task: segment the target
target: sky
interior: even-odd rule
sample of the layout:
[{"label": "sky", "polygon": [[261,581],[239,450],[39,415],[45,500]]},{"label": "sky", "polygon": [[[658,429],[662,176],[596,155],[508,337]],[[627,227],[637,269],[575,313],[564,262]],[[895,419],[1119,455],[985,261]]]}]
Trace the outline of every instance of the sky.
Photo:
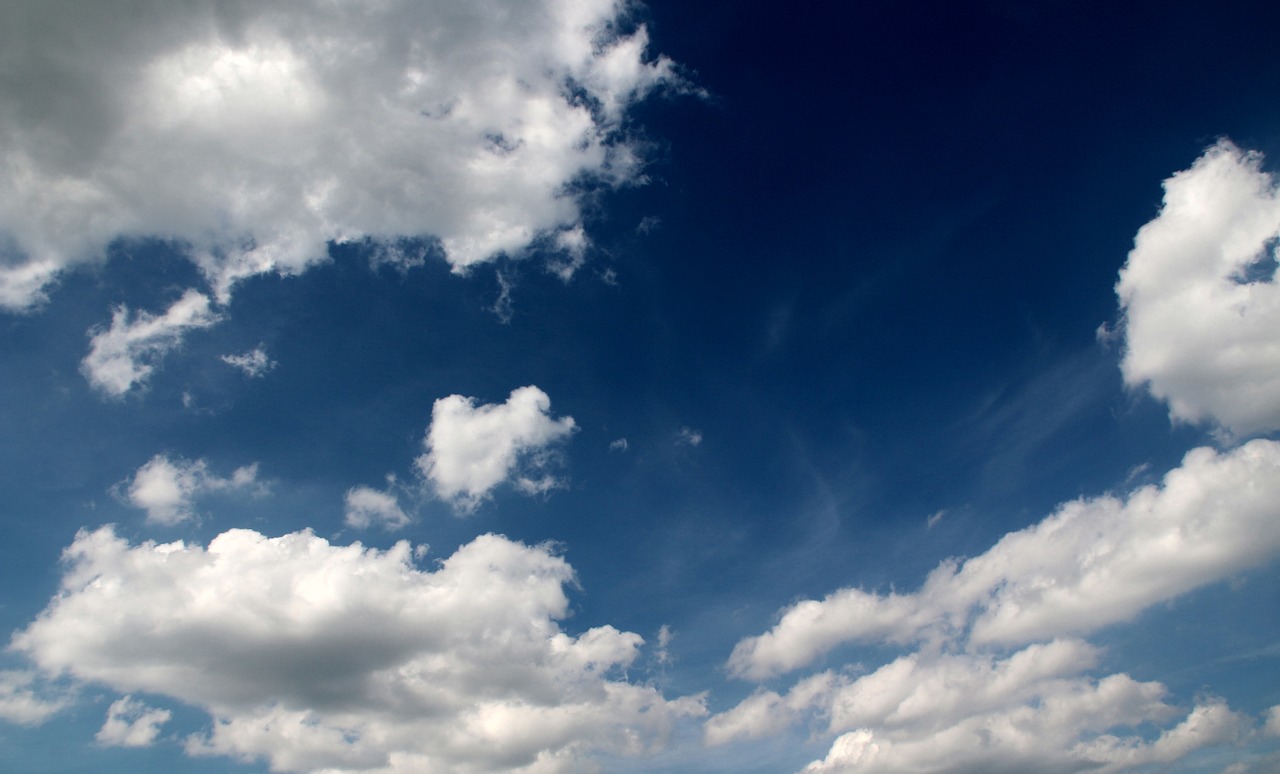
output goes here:
[{"label": "sky", "polygon": [[29,772],[999,772],[1270,772],[1280,768],[1280,116],[1274,3],[864,2],[821,4],[587,0],[365,1],[18,0],[0,8],[0,621],[0,769]]}]

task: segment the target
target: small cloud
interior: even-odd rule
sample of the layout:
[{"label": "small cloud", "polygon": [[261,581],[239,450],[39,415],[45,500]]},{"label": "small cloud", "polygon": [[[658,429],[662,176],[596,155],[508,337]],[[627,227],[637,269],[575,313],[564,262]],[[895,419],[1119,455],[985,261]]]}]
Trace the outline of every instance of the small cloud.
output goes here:
[{"label": "small cloud", "polygon": [[148,522],[166,525],[175,525],[195,517],[194,499],[201,494],[213,491],[240,490],[251,488],[257,484],[257,464],[240,467],[228,478],[220,477],[209,472],[207,462],[203,459],[191,461],[180,458],[171,459],[163,454],[158,454],[137,470],[126,490],[125,497],[130,504],[146,511]]},{"label": "small cloud", "polygon": [[626,452],[629,448],[629,444],[627,439],[625,437],[619,438],[613,441],[609,445],[609,451]]},{"label": "small cloud", "polygon": [[137,747],[149,747],[155,742],[161,726],[170,720],[172,713],[168,710],[151,708],[130,696],[126,696],[112,703],[108,710],[106,721],[95,737],[98,743],[104,746]]},{"label": "small cloud", "polygon": [[180,345],[187,332],[211,326],[222,318],[210,309],[210,298],[193,289],[188,291],[160,316],[141,311],[132,318],[127,307],[121,305],[114,310],[110,326],[105,330],[99,328],[91,329],[90,351],[82,361],[81,369],[92,386],[112,397],[120,397],[147,380],[163,356]]},{"label": "small cloud", "polygon": [[619,284],[618,280],[617,273],[613,268],[605,268],[599,275],[601,280],[607,285],[612,286],[616,286]]},{"label": "small cloud", "polygon": [[672,634],[669,625],[665,624],[660,626],[657,635],[657,644],[656,659],[658,663],[664,665],[670,663],[671,659],[669,648],[672,638]]},{"label": "small cloud", "polygon": [[555,247],[559,254],[557,258],[548,261],[547,268],[564,282],[569,282],[578,269],[584,264],[586,251],[590,244],[583,228],[580,224],[570,229],[560,231],[556,236],[554,242]]},{"label": "small cloud", "polygon": [[941,522],[948,512],[946,509],[940,509],[927,517],[926,523],[928,530],[931,530]]},{"label": "small cloud", "polygon": [[556,457],[547,452],[547,447],[566,438],[577,429],[572,416],[553,419],[550,415],[550,397],[536,386],[527,386],[512,391],[506,403],[477,405],[474,398],[452,395],[436,401],[424,444],[428,450],[415,461],[419,469],[441,499],[451,502],[459,511],[470,512],[496,487],[509,480],[525,494],[542,494],[563,485],[559,479],[544,472]]},{"label": "small cloud", "polygon": [[357,486],[347,491],[345,498],[345,509],[344,522],[350,527],[361,529],[378,526],[388,531],[398,530],[408,525],[412,520],[401,508],[395,495],[388,492],[376,490],[366,486]]},{"label": "small cloud", "polygon": [[703,437],[702,432],[688,427],[683,427],[677,434],[676,445],[687,445],[693,447],[697,447],[702,443]]},{"label": "small cloud", "polygon": [[647,216],[642,218],[636,228],[636,232],[640,234],[647,234],[652,232],[658,228],[662,222],[660,218],[656,216]]},{"label": "small cloud", "polygon": [[223,355],[219,358],[224,362],[241,370],[250,378],[255,378],[263,376],[277,366],[277,362],[270,359],[260,343],[256,349],[237,355]]},{"label": "small cloud", "polygon": [[70,702],[65,698],[48,698],[43,696],[35,689],[36,675],[28,671],[0,671],[0,720],[24,726],[36,726],[41,724],[51,716],[66,707]]}]

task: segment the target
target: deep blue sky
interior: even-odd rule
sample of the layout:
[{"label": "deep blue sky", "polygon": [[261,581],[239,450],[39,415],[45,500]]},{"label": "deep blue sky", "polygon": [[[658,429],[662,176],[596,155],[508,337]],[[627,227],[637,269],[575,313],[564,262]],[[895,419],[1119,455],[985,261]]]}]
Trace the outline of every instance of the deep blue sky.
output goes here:
[{"label": "deep blue sky", "polygon": [[[329,244],[328,259],[292,277],[264,272],[238,283],[219,323],[186,333],[145,383],[120,397],[103,396],[81,373],[91,334],[105,330],[117,305],[160,315],[186,288],[211,289],[169,234],[121,234],[91,262],[69,262],[42,305],[0,313],[0,629],[21,632],[48,607],[68,566],[58,558],[80,529],[112,524],[125,540],[202,544],[235,527],[272,537],[308,528],[332,543],[387,547],[402,539],[431,545],[424,569],[487,532],[535,546],[551,540],[576,572],[565,633],[609,625],[650,643],[624,675],[671,698],[704,693],[708,714],[724,713],[760,689],[785,693],[799,678],[828,669],[857,678],[912,650],[910,643],[843,642],[794,673],[762,680],[736,678],[726,664],[736,643],[770,630],[788,605],[845,588],[911,593],[945,558],[979,556],[1006,534],[1038,523],[1064,502],[1156,484],[1195,446],[1230,450],[1275,428],[1224,436],[1214,421],[1171,423],[1168,405],[1121,380],[1122,340],[1100,341],[1098,327],[1120,322],[1115,285],[1139,229],[1161,212],[1162,182],[1223,138],[1265,155],[1268,171],[1280,156],[1280,71],[1272,3],[797,3],[652,1],[622,27],[646,26],[649,56],[669,56],[686,82],[637,100],[614,127],[644,158],[643,177],[616,189],[597,184],[577,199],[589,249],[569,283],[546,271],[547,249],[494,258],[457,274],[435,248],[421,267],[371,267],[369,243]],[[1221,698],[1258,729],[1252,738],[1178,760],[1184,771],[1220,771],[1233,761],[1265,770],[1276,743],[1262,731],[1268,709],[1279,704],[1280,576],[1273,556],[1080,635],[1104,651],[1083,680],[1119,673],[1165,685],[1172,719],[1115,732],[1152,740],[1209,696]],[[266,771],[267,763],[184,755],[181,740],[208,727],[210,710],[180,691],[168,695],[79,673],[36,684],[40,692],[74,691],[67,707],[38,725],[0,724],[0,768],[27,771]],[[534,497],[500,485],[469,512],[437,495],[415,465],[436,400],[456,394],[494,405],[525,384],[547,393],[552,417],[572,416],[578,430],[550,448],[560,487]],[[609,770],[794,771],[825,756],[839,730],[806,716],[781,731],[726,746],[704,748],[698,719],[682,719],[656,759],[614,759],[609,748],[590,753]],[[149,521],[127,492],[140,467],[159,454],[204,462],[217,477],[254,462],[267,492],[211,491],[196,498],[196,517],[168,527]],[[175,713],[153,746],[123,749],[93,744],[109,704],[127,693]],[[358,486],[386,489],[385,475],[413,523],[396,532],[344,525],[344,493]],[[253,379],[218,358],[260,346],[277,366]],[[2,98],[18,105],[22,88],[59,90],[59,82],[23,83],[27,70],[14,64]],[[0,668],[30,671],[38,661],[11,649]],[[511,287],[509,320],[492,311],[504,283]],[[665,663],[652,650],[664,625],[672,635]],[[15,233],[24,211],[14,204],[0,226]],[[18,127],[28,114],[6,108],[0,120]],[[25,260],[21,244],[5,253],[8,266]]]}]

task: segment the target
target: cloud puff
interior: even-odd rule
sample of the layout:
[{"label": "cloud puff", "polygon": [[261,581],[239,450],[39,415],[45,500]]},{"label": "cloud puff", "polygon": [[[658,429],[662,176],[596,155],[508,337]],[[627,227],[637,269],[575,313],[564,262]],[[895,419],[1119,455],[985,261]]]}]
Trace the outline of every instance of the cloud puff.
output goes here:
[{"label": "cloud puff", "polygon": [[344,521],[348,526],[359,529],[364,529],[376,525],[390,531],[401,529],[410,523],[411,519],[401,508],[396,497],[392,494],[363,486],[359,486],[348,490],[345,496],[345,510]]},{"label": "cloud puff", "polygon": [[1257,565],[1280,553],[1280,443],[1257,439],[1228,453],[1196,448],[1156,486],[1145,486],[1125,496],[1070,501],[1038,524],[1009,534],[979,557],[943,562],[916,592],[884,594],[849,588],[789,606],[769,632],[739,642],[729,660],[729,671],[741,677],[764,679],[808,665],[839,644],[855,641],[919,647],[864,675],[850,676],[862,668],[809,675],[783,693],[763,689],[705,723],[704,736],[709,745],[774,734],[799,723],[817,719],[834,738],[829,754],[806,769],[815,772],[1117,771],[1133,766],[1170,763],[1201,747],[1230,743],[1251,732],[1253,722],[1208,697],[1153,741],[1137,729],[1144,724],[1166,724],[1179,715],[1160,683],[1139,683],[1123,673],[1091,678],[1099,649],[1072,636],[1129,619],[1144,608]]},{"label": "cloud puff", "polygon": [[68,675],[125,693],[161,694],[206,710],[214,717],[210,731],[187,739],[187,752],[265,759],[275,771],[329,770],[395,772],[578,771],[592,751],[637,754],[660,745],[675,719],[704,712],[700,699],[667,700],[655,688],[629,683],[621,674],[643,645],[640,636],[603,625],[571,637],[556,624],[569,613],[564,586],[574,578],[569,564],[545,547],[531,547],[494,535],[479,536],[429,572],[415,567],[407,541],[385,551],[332,544],[307,531],[271,538],[246,530],[225,531],[205,547],[180,543],[130,545],[109,527],[79,534],[67,551],[61,591],[33,623],[13,636],[12,647],[51,675]]},{"label": "cloud puff", "polygon": [[472,510],[496,487],[510,478],[520,491],[530,494],[541,493],[560,485],[559,479],[541,472],[548,460],[543,451],[550,445],[569,436],[577,428],[572,417],[553,419],[549,415],[550,397],[536,386],[526,386],[512,391],[506,403],[475,406],[475,398],[453,395],[435,401],[431,423],[424,442],[427,451],[416,459],[417,466],[439,496],[463,510]]},{"label": "cloud puff", "polygon": [[252,379],[263,376],[269,371],[276,367],[277,363],[269,358],[263,347],[259,346],[251,351],[236,355],[229,354],[219,357],[222,361],[239,369]]},{"label": "cloud puff", "polygon": [[1261,154],[1244,152],[1225,140],[1208,149],[1190,168],[1165,180],[1164,204],[1158,216],[1140,229],[1116,287],[1123,316],[1124,354],[1121,368],[1127,385],[1148,387],[1154,396],[1168,403],[1171,417],[1192,423],[1208,419],[1239,435],[1280,429],[1280,350],[1275,336],[1280,327],[1280,288],[1274,277],[1277,243],[1280,232],[1280,199],[1272,176],[1260,170]]},{"label": "cloud puff", "polygon": [[141,311],[131,321],[129,310],[122,305],[113,312],[110,328],[91,330],[90,352],[82,361],[82,371],[94,387],[113,397],[121,397],[137,385],[143,384],[155,368],[155,363],[169,351],[180,346],[184,335],[189,331],[209,327],[219,321],[220,316],[211,310],[209,298],[195,290],[188,290],[164,314],[157,316]]},{"label": "cloud puff", "polygon": [[98,742],[104,746],[147,747],[152,745],[158,736],[161,726],[169,721],[172,713],[168,710],[152,708],[130,696],[126,696],[110,704],[104,724],[95,737]]},{"label": "cloud puff", "polygon": [[69,702],[65,697],[50,697],[43,694],[35,688],[37,677],[32,671],[0,671],[0,720],[21,725],[38,725],[67,706]]},{"label": "cloud puff", "polygon": [[222,303],[238,279],[263,272],[297,273],[327,256],[326,243],[374,240],[412,264],[420,251],[401,250],[402,238],[431,237],[456,271],[503,254],[517,254],[546,235],[569,256],[553,270],[568,273],[581,260],[580,202],[575,193],[585,184],[619,185],[639,179],[638,151],[622,126],[626,109],[655,88],[678,82],[668,59],[647,57],[647,31],[627,24],[620,0],[509,0],[456,4],[410,2],[275,2],[216,4],[189,2],[148,3],[145,13],[124,13],[109,3],[76,8],[35,2],[7,5],[0,40],[8,62],[5,88],[0,89],[0,151],[6,171],[0,186],[0,304],[15,310],[41,302],[45,286],[69,266],[102,259],[106,247],[119,237],[157,236],[182,248],[201,269]]},{"label": "cloud puff", "polygon": [[196,497],[207,492],[250,488],[257,484],[257,463],[236,469],[228,479],[210,473],[205,460],[188,461],[180,458],[172,459],[163,454],[158,454],[137,470],[127,488],[126,497],[131,504],[146,511],[148,522],[166,525],[173,525],[194,518],[193,504]]},{"label": "cloud puff", "polygon": [[1142,487],[1124,498],[1106,497],[1071,501],[1038,524],[1009,534],[982,555],[963,561],[947,561],[934,570],[918,592],[881,594],[854,588],[841,589],[820,600],[806,600],[787,608],[770,632],[743,640],[735,647],[728,666],[738,676],[761,679],[802,667],[839,644],[855,640],[903,643],[965,635],[974,643],[1016,645],[1068,634],[1081,634],[1126,619],[1149,606],[1256,565],[1280,553],[1280,443],[1258,439],[1225,454],[1206,447],[1192,450],[1159,486]]}]

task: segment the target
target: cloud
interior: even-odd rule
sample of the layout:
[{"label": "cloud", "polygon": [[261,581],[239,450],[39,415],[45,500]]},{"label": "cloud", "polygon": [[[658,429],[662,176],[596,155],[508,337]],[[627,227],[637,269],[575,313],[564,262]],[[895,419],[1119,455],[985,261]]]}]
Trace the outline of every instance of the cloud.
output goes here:
[{"label": "cloud", "polygon": [[363,486],[359,486],[348,490],[345,496],[345,510],[344,521],[348,526],[359,529],[365,529],[375,525],[389,531],[401,529],[410,523],[411,519],[401,508],[395,495]]},{"label": "cloud", "polygon": [[104,724],[94,738],[103,746],[146,747],[151,746],[155,741],[162,725],[171,719],[171,711],[151,708],[130,696],[126,696],[110,704]]},{"label": "cloud", "polygon": [[610,451],[625,452],[629,449],[629,444],[627,439],[624,437],[611,441],[608,447]]},{"label": "cloud", "polygon": [[738,642],[728,663],[732,673],[759,680],[802,667],[839,644],[852,641],[886,641],[900,644],[965,636],[975,644],[1017,645],[1064,635],[1083,634],[1129,618],[1149,606],[1262,563],[1280,553],[1280,443],[1259,439],[1226,453],[1207,448],[1193,449],[1159,486],[1145,486],[1122,498],[1108,496],[1069,502],[1038,524],[1009,534],[982,555],[963,561],[942,562],[915,593],[877,593],[854,588],[839,589],[822,600],[804,600],[786,609],[770,632]]},{"label": "cloud", "polygon": [[49,697],[43,695],[34,687],[38,677],[32,671],[0,671],[0,720],[24,726],[34,726],[40,724],[70,704],[66,697]]},{"label": "cloud", "polygon": [[123,305],[115,308],[109,329],[91,329],[90,351],[82,362],[82,371],[94,387],[113,397],[119,397],[145,382],[156,366],[156,362],[171,350],[179,347],[185,334],[192,330],[210,327],[220,320],[220,316],[211,310],[209,298],[195,290],[188,290],[160,317],[140,311],[131,322],[129,310]]},{"label": "cloud", "polygon": [[219,357],[222,361],[241,370],[250,378],[255,378],[263,376],[269,371],[275,368],[277,363],[269,358],[261,345],[251,351],[236,355],[229,354]]},{"label": "cloud", "polygon": [[613,0],[511,0],[457,5],[413,2],[291,3],[281,1],[227,5],[187,2],[151,4],[144,14],[120,14],[110,5],[83,9],[34,2],[9,10],[10,22],[0,26],[0,49],[8,53],[7,87],[0,92],[0,140],[6,172],[0,185],[0,304],[15,310],[41,303],[48,284],[67,268],[103,259],[107,246],[119,238],[157,236],[181,248],[201,270],[223,304],[237,280],[263,272],[298,273],[327,256],[327,243],[427,239],[458,272],[502,254],[517,256],[536,240],[548,236],[567,250],[566,273],[580,260],[581,192],[595,185],[621,185],[641,180],[639,149],[623,129],[626,110],[658,87],[681,88],[669,59],[648,57],[646,29],[626,21],[626,4]]},{"label": "cloud", "polygon": [[683,427],[677,434],[676,445],[687,445],[693,447],[699,446],[702,442],[703,436],[701,431],[692,429],[688,427]]},{"label": "cloud", "polygon": [[148,522],[171,526],[195,517],[194,499],[207,492],[246,489],[257,485],[257,464],[240,467],[228,479],[210,473],[206,460],[189,461],[180,458],[172,459],[163,454],[158,454],[136,471],[125,492],[129,503],[146,511]]},{"label": "cloud", "polygon": [[578,771],[593,752],[637,754],[659,747],[677,719],[704,713],[700,698],[665,699],[655,688],[628,682],[622,674],[642,645],[640,636],[604,625],[570,636],[557,623],[570,613],[564,587],[574,579],[571,566],[544,546],[527,546],[493,534],[475,538],[430,572],[417,568],[407,541],[385,551],[332,544],[308,531],[269,538],[249,530],[228,530],[204,546],[180,542],[131,545],[108,527],[79,533],[66,552],[61,591],[33,623],[14,635],[11,647],[49,675],[66,675],[118,691],[170,697],[210,713],[212,728],[187,740],[188,753],[265,759],[275,771],[329,770],[393,772]]},{"label": "cloud", "polygon": [[1274,178],[1261,170],[1261,154],[1244,152],[1224,139],[1212,147],[1189,168],[1165,180],[1164,204],[1158,216],[1140,229],[1116,287],[1122,314],[1125,346],[1122,369],[1126,385],[1146,386],[1155,397],[1168,403],[1172,419],[1190,422],[1213,420],[1232,433],[1244,435],[1280,429],[1280,349],[1275,342],[1280,325],[1280,291],[1274,273],[1280,225],[1280,200]]},{"label": "cloud", "polygon": [[533,476],[550,462],[544,452],[548,446],[571,435],[577,429],[572,417],[552,419],[549,413],[551,399],[535,385],[512,390],[506,403],[476,406],[474,398],[452,395],[434,402],[431,424],[423,441],[427,451],[415,461],[440,498],[451,502],[461,510],[472,510],[504,481],[513,480],[518,489],[529,494],[541,493],[560,485],[559,480],[549,475]]},{"label": "cloud", "polygon": [[[1147,607],[1266,562],[1280,552],[1280,443],[1259,439],[1227,452],[1195,448],[1159,484],[1136,489],[1123,498],[1110,496],[1069,501],[1039,523],[1007,535],[977,558],[943,561],[914,593],[879,593],[850,587],[787,607],[771,631],[739,641],[728,662],[730,672],[759,681],[804,667],[840,644],[851,642],[916,647],[866,674],[859,664],[804,677],[784,692],[762,689],[703,724],[706,743],[719,744],[775,734],[798,724],[815,723],[834,740],[827,756],[804,769],[813,772],[919,772],[1118,771],[1137,766],[1170,763],[1202,747],[1230,744],[1252,733],[1253,721],[1208,696],[1172,725],[1183,711],[1165,701],[1165,686],[1120,675],[1090,676],[1100,661],[1100,649],[1075,637],[1131,618]],[[1153,740],[1148,728],[1162,729]]]}]

